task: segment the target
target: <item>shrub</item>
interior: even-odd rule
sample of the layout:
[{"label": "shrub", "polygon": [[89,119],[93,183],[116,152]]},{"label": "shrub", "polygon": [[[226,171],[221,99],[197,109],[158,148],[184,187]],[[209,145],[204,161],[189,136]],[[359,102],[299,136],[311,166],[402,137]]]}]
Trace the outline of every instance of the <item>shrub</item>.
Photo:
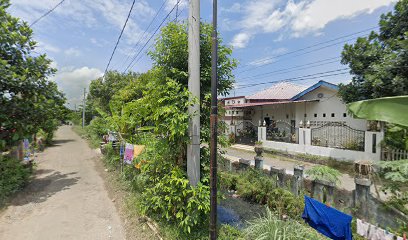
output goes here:
[{"label": "shrub", "polygon": [[153,214],[161,219],[175,223],[186,233],[190,233],[193,228],[201,225],[208,220],[208,216],[210,209],[210,194],[209,187],[200,183],[195,187],[191,186],[183,171],[179,167],[175,167],[167,174],[166,174],[153,185],[146,188],[142,195],[142,212],[145,214]]},{"label": "shrub", "polygon": [[218,235],[218,239],[221,240],[243,240],[244,238],[244,234],[239,230],[234,227],[229,225],[224,224],[219,228]]},{"label": "shrub", "polygon": [[93,119],[87,127],[87,130],[89,134],[91,134],[101,137],[106,134],[107,134],[108,130],[107,126],[107,122],[104,118],[98,117],[97,117]]},{"label": "shrub", "polygon": [[304,205],[302,196],[296,196],[286,189],[276,187],[276,181],[272,178],[264,174],[263,172],[252,169],[248,169],[246,172],[238,174],[227,173],[223,172],[220,173],[220,183],[221,187],[230,190],[236,189],[241,197],[246,200],[260,204],[266,205],[280,216],[285,215],[289,216],[291,218],[296,219],[300,218]]},{"label": "shrub", "polygon": [[218,175],[219,179],[218,181],[221,188],[227,190],[237,190],[238,176],[237,174],[227,173],[229,172],[224,172],[220,171]]},{"label": "shrub", "polygon": [[244,199],[262,204],[267,204],[268,195],[273,189],[276,185],[276,181],[274,179],[267,176],[261,172],[256,170],[249,169],[239,177],[239,182],[237,188],[238,192]]},{"label": "shrub", "polygon": [[338,170],[325,166],[318,165],[313,167],[312,168],[305,171],[306,174],[313,180],[321,180],[331,182],[337,184],[340,182],[339,176],[340,178],[341,174]]},{"label": "shrub", "polygon": [[6,197],[20,189],[21,189],[24,184],[28,181],[30,173],[29,169],[24,167],[21,162],[15,159],[8,157],[0,155],[0,203],[4,201]]},{"label": "shrub", "polygon": [[249,239],[259,240],[264,239],[272,240],[311,239],[317,240],[325,238],[313,229],[305,225],[295,221],[291,220],[287,220],[285,221],[281,220],[275,215],[267,207],[266,212],[266,216],[255,219],[249,222],[248,227],[244,231],[246,238]]}]

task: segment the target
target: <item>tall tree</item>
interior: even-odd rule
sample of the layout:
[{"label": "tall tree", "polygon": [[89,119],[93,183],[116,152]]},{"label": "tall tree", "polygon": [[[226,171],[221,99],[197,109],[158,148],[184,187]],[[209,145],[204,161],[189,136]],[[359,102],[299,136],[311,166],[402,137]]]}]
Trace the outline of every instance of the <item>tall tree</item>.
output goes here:
[{"label": "tall tree", "polygon": [[394,6],[394,11],[382,15],[379,22],[379,33],[373,32],[367,37],[362,37],[357,39],[356,43],[350,45],[346,44],[342,53],[342,63],[349,65],[353,76],[352,81],[348,84],[341,84],[339,94],[346,103],[362,100],[382,97],[404,95],[408,94],[408,0],[401,0]]},{"label": "tall tree", "polygon": [[103,78],[99,78],[92,81],[89,87],[89,93],[87,98],[89,111],[94,110],[92,114],[96,114],[98,111],[107,114],[111,114],[110,107],[110,102],[113,96],[122,89],[126,87],[132,81],[140,75],[136,73],[131,72],[124,74],[120,73],[116,71],[108,71]]},{"label": "tall tree", "polygon": [[0,149],[30,135],[35,133],[40,129],[51,131],[55,130],[56,126],[55,120],[59,119],[63,114],[60,113],[64,110],[63,104],[66,102],[63,94],[59,91],[55,83],[46,79],[57,71],[50,67],[51,61],[44,55],[33,54],[37,44],[32,38],[32,32],[27,23],[20,20],[12,16],[6,11],[10,4],[8,0],[0,0],[0,107]]}]

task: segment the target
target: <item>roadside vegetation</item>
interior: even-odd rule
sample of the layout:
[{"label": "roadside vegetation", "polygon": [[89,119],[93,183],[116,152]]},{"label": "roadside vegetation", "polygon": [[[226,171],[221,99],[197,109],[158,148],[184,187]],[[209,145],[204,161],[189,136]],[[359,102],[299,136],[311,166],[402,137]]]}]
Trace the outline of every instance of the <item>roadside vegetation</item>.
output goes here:
[{"label": "roadside vegetation", "polygon": [[51,60],[44,54],[38,54],[37,43],[33,38],[33,32],[28,23],[10,15],[7,11],[10,4],[8,0],[1,0],[0,6],[0,104],[0,204],[11,194],[22,188],[29,178],[31,171],[19,159],[15,159],[15,150],[23,139],[28,139],[34,149],[38,150],[43,148],[37,145],[36,139],[41,139],[42,144],[51,144],[54,132],[69,111],[64,105],[65,101],[64,95],[59,91],[55,82],[48,79],[57,71],[51,65]]}]

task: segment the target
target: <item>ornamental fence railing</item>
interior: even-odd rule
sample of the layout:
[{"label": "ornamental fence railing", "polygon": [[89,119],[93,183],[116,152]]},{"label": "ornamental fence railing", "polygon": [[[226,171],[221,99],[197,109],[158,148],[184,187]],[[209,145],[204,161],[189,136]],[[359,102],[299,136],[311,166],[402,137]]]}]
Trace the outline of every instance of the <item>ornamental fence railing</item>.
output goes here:
[{"label": "ornamental fence railing", "polygon": [[272,121],[270,125],[266,127],[266,140],[273,141],[292,143],[298,143],[298,128],[297,128],[292,124],[286,121],[280,120],[275,120],[277,121]]},{"label": "ornamental fence railing", "polygon": [[311,128],[311,141],[312,145],[317,146],[336,148],[351,150],[360,151],[364,151],[365,141],[365,131],[351,128],[344,123],[340,122],[329,122],[317,128]]}]

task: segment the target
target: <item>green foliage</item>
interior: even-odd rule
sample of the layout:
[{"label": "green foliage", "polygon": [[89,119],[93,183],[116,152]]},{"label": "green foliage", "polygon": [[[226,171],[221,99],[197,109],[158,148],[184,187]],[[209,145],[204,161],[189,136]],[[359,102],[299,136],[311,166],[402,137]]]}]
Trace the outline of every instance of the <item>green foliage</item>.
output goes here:
[{"label": "green foliage", "polygon": [[243,240],[244,238],[244,234],[239,230],[234,227],[229,225],[224,224],[220,226],[218,233],[218,239],[221,240]]},{"label": "green foliage", "polygon": [[398,160],[396,161],[381,161],[380,163],[380,167],[383,168],[384,173],[385,171],[384,177],[394,182],[398,182],[403,183],[408,182],[408,160]]},{"label": "green foliage", "polygon": [[268,206],[272,210],[280,216],[286,215],[293,219],[299,219],[304,207],[303,198],[300,196],[296,196],[288,190],[277,187],[276,180],[266,175],[262,172],[252,169],[248,169],[247,171],[237,174],[224,172],[220,172],[219,180],[221,189],[233,190],[237,190],[238,194],[245,200]]},{"label": "green foliage", "polygon": [[285,240],[310,239],[327,239],[321,235],[311,228],[305,225],[300,223],[293,220],[282,220],[271,212],[268,207],[266,210],[266,216],[255,219],[249,222],[248,227],[244,229],[246,239],[261,240],[265,239],[272,240]]},{"label": "green foliage", "polygon": [[379,33],[372,32],[368,37],[361,37],[352,45],[345,44],[342,54],[342,64],[348,64],[351,69],[351,73],[353,76],[351,83],[347,84],[340,84],[339,94],[346,103],[362,100],[382,97],[404,95],[408,94],[408,50],[408,26],[405,24],[408,20],[408,0],[401,0],[394,6],[394,11],[382,15],[379,22],[380,29]]},{"label": "green foliage", "polygon": [[89,93],[87,97],[87,101],[88,103],[87,108],[91,116],[92,115],[100,115],[104,113],[109,114],[111,113],[110,106],[111,101],[118,92],[128,85],[131,82],[138,78],[140,74],[132,72],[124,73],[120,73],[116,71],[109,71],[104,75],[104,79],[100,78],[92,81],[89,87]]},{"label": "green foliage", "polygon": [[[156,40],[153,50],[149,54],[153,61],[153,68],[142,74],[122,74],[115,72],[110,72],[103,82],[100,78],[91,83],[87,109],[92,114],[100,117],[92,121],[87,129],[88,134],[97,135],[108,129],[119,131],[126,142],[146,145],[145,152],[134,161],[140,169],[136,169],[132,166],[125,166],[123,175],[134,191],[142,191],[141,206],[143,212],[169,224],[179,226],[181,235],[192,232],[199,232],[200,228],[207,228],[209,209],[209,152],[207,147],[201,147],[201,182],[195,187],[189,185],[185,171],[187,145],[189,141],[188,132],[189,119],[188,108],[191,104],[199,103],[201,108],[201,142],[208,142],[210,134],[210,125],[209,121],[210,109],[211,67],[211,38],[212,28],[210,24],[202,23],[200,35],[201,61],[200,65],[201,73],[201,95],[199,99],[193,98],[188,90],[188,53],[187,24],[169,23],[166,27],[162,27],[160,36]],[[236,61],[231,58],[232,50],[219,40],[218,74],[219,78],[218,91],[220,95],[226,95],[233,85],[234,79],[232,71],[236,66]],[[117,159],[115,154],[111,155],[112,151],[107,149],[106,165],[113,166]],[[224,146],[228,142],[224,136],[219,139],[219,143]],[[224,131],[225,126],[221,123],[218,131]]]},{"label": "green foliage", "polygon": [[108,130],[107,125],[108,124],[106,120],[103,118],[99,117],[95,117],[90,123],[87,127],[88,132],[99,137],[101,137],[106,134],[107,134]]},{"label": "green foliage", "polygon": [[66,102],[63,94],[59,91],[55,82],[47,80],[48,77],[55,73],[55,69],[50,67],[51,61],[47,58],[45,54],[39,55],[35,53],[37,43],[32,38],[32,32],[27,23],[10,15],[6,11],[10,4],[8,0],[0,0],[0,7],[0,97],[0,150],[11,146],[21,139],[27,138],[31,135],[36,133],[41,129],[48,133],[52,133],[58,125],[58,120],[65,118],[66,108],[62,105]]},{"label": "green foliage", "polygon": [[20,189],[21,189],[24,184],[28,181],[30,174],[30,170],[23,166],[21,162],[15,159],[5,156],[0,156],[0,205],[4,201],[6,197]]},{"label": "green foliage", "polygon": [[408,183],[408,160],[398,160],[396,161],[381,161],[379,165],[380,165],[383,174],[385,179],[390,180],[390,181],[385,183],[384,190],[390,190],[392,194],[388,199],[387,203],[396,208],[402,212],[408,215],[408,205],[407,207],[408,199],[408,192],[406,186],[407,181]]},{"label": "green foliage", "polygon": [[399,149],[403,149],[408,150],[408,129],[407,127],[397,126],[392,124],[388,124],[385,126],[387,126],[385,134],[384,143],[385,147],[387,147]]},{"label": "green foliage", "polygon": [[340,183],[340,179],[338,178],[342,175],[341,174],[338,170],[331,168],[327,166],[316,165],[309,169],[304,172],[313,180],[319,180],[331,182],[336,184]]},{"label": "green foliage", "polygon": [[146,188],[142,194],[143,198],[142,205],[142,210],[144,213],[155,214],[168,221],[177,223],[184,232],[190,233],[192,229],[198,225],[202,225],[207,221],[207,217],[210,209],[209,200],[210,196],[209,191],[209,187],[200,183],[195,187],[191,186],[186,178],[184,171],[176,167],[171,170],[170,174],[166,174],[163,178],[159,180],[151,187]]}]

